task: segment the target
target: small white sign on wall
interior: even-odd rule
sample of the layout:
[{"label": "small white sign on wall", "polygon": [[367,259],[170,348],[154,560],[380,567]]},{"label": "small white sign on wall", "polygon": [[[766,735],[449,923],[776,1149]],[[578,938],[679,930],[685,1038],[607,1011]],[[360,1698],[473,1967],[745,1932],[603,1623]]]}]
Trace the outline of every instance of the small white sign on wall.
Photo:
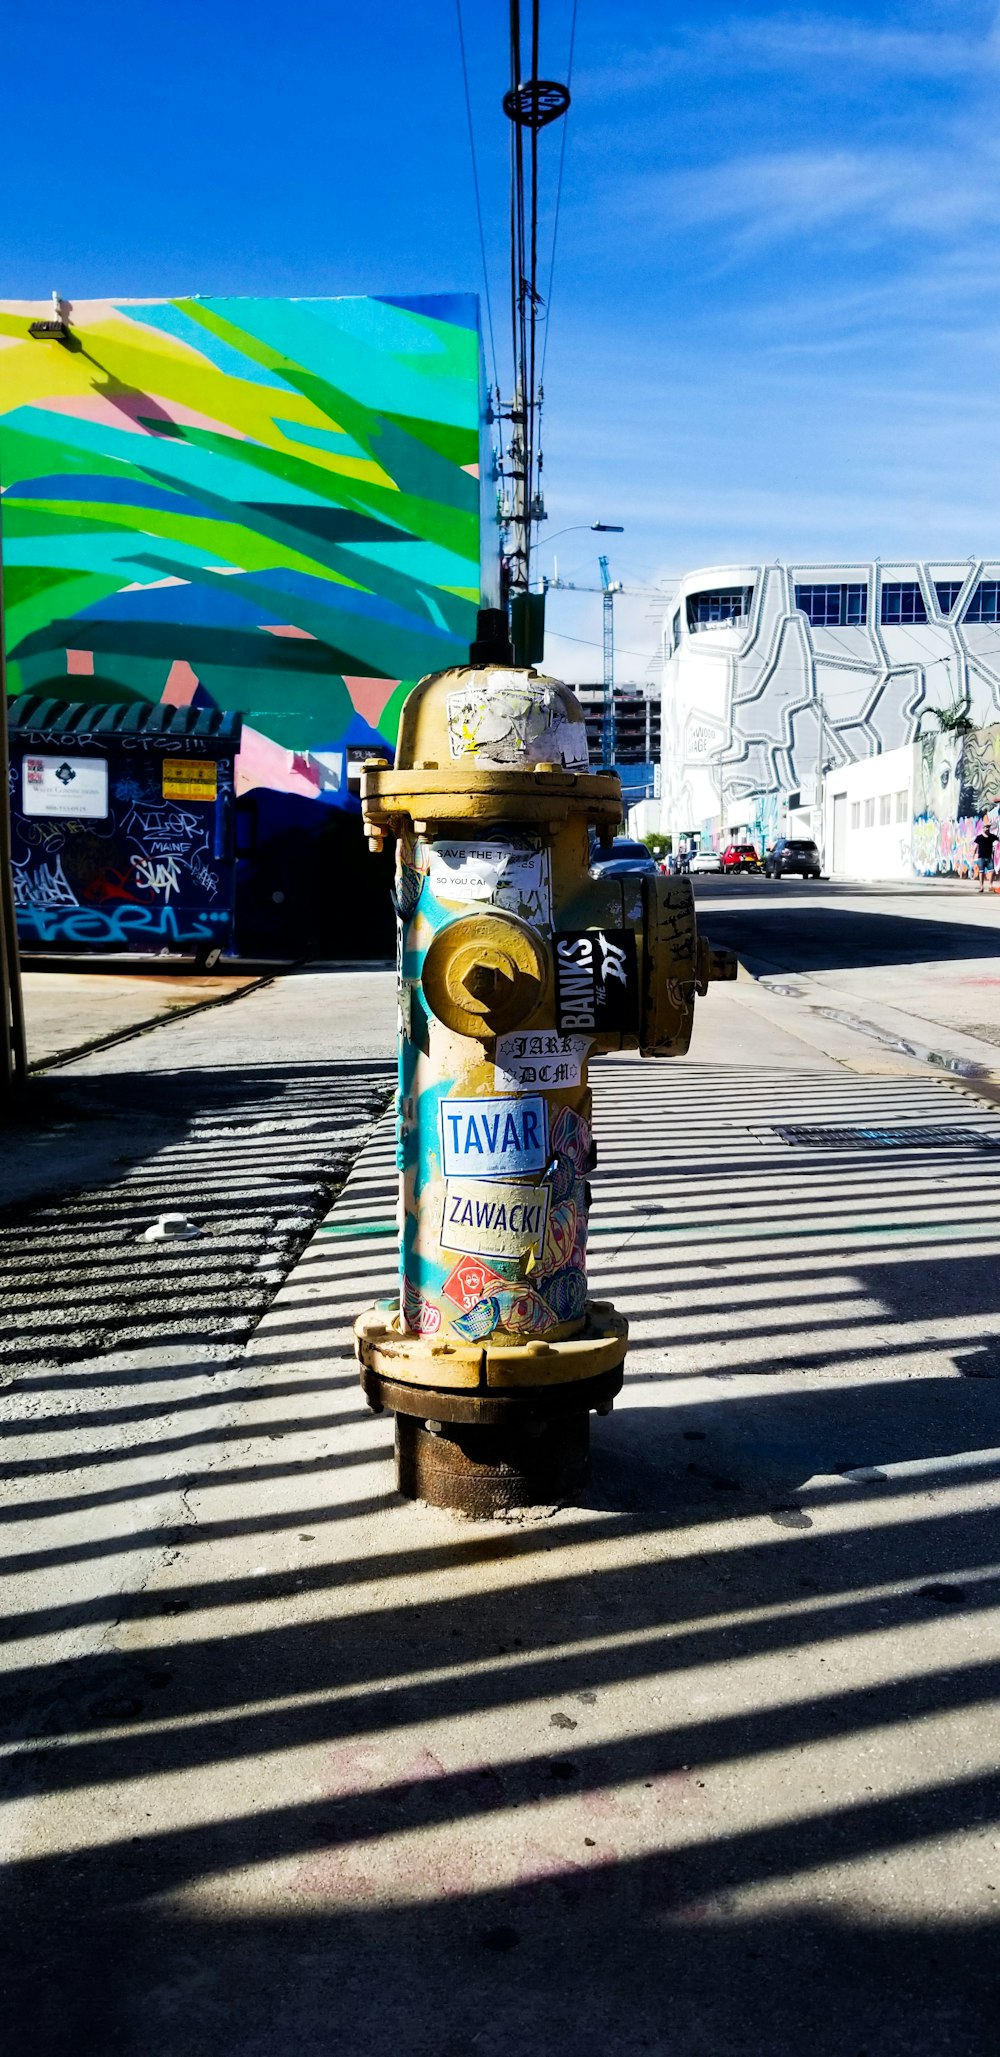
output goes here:
[{"label": "small white sign on wall", "polygon": [[108,812],[108,764],[104,758],[69,755],[32,755],[25,756],[22,762],[22,809],[26,816],[57,817],[72,819],[106,819]]}]

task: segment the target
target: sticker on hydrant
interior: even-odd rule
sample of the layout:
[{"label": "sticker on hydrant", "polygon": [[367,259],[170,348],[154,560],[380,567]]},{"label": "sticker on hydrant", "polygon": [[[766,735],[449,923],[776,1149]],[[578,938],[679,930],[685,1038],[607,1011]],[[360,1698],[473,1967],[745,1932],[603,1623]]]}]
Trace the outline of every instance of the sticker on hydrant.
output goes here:
[{"label": "sticker on hydrant", "polygon": [[467,1312],[494,1287],[502,1289],[509,1285],[509,1281],[491,1269],[489,1265],[472,1257],[461,1257],[442,1287],[442,1297],[452,1300],[462,1312]]},{"label": "sticker on hydrant", "polygon": [[499,1090],[523,1092],[527,1086],[542,1086],[550,1089],[577,1086],[581,1083],[583,1063],[590,1046],[590,1037],[548,1031],[510,1033],[497,1038],[494,1079]]},{"label": "sticker on hydrant", "polygon": [[635,1030],[638,1024],[638,978],[635,934],[630,930],[596,930],[564,932],[555,937],[555,951],[558,1024],[562,1030],[619,1031]]},{"label": "sticker on hydrant", "polygon": [[465,904],[491,904],[516,914],[522,919],[538,923],[551,923],[552,914],[549,854],[536,839],[501,838],[481,843],[437,841],[418,846],[418,858],[426,867],[430,887],[437,899]]},{"label": "sticker on hydrant", "polygon": [[439,1108],[443,1171],[446,1177],[457,1175],[472,1179],[527,1175],[543,1171],[548,1160],[547,1102],[537,1094],[518,1098],[452,1098],[442,1101]]},{"label": "sticker on hydrant", "polygon": [[498,1258],[517,1258],[543,1246],[548,1221],[550,1190],[548,1184],[536,1187],[509,1182],[484,1185],[476,1181],[450,1179],[446,1182],[444,1213],[440,1241],[445,1249]]},{"label": "sticker on hydrant", "polygon": [[485,767],[522,768],[546,761],[572,771],[588,771],[587,737],[583,720],[569,720],[561,694],[526,673],[483,670],[477,672],[469,683],[446,697],[451,757]]}]

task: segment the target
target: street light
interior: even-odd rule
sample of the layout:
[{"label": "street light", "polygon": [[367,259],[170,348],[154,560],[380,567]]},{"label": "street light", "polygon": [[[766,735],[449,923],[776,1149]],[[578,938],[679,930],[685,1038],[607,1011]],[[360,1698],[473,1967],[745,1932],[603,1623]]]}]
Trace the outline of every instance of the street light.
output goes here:
[{"label": "street light", "polygon": [[602,533],[624,533],[623,525],[609,524],[599,521],[592,524],[578,524],[572,525],[544,539],[545,543],[549,544],[559,539],[567,533],[588,531]]}]

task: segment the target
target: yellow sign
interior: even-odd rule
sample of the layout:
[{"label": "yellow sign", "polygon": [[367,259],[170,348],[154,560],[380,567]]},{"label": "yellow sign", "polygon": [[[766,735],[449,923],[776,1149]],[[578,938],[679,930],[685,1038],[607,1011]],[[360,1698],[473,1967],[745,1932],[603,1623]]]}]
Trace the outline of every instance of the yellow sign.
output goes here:
[{"label": "yellow sign", "polygon": [[217,796],[217,764],[215,760],[188,758],[176,759],[164,758],[162,766],[162,795],[163,799],[214,802]]}]

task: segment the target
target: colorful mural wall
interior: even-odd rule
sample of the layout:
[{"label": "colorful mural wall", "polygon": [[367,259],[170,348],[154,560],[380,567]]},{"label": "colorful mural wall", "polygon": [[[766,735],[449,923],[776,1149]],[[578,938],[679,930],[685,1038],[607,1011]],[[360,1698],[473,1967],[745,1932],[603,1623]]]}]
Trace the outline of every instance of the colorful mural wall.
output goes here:
[{"label": "colorful mural wall", "polygon": [[951,733],[932,733],[922,736],[914,748],[916,755],[915,803],[912,845],[913,870],[920,876],[946,875],[973,876],[977,863],[975,839],[989,817],[996,828],[1000,819],[1000,725],[975,730],[965,737]]},{"label": "colorful mural wall", "polygon": [[307,927],[305,841],[322,829],[342,860],[309,871],[343,894],[342,863],[351,851],[360,868],[361,833],[342,834],[359,803],[349,777],[352,757],[393,750],[401,701],[420,675],[466,658],[479,601],[496,599],[480,568],[495,556],[495,496],[483,458],[483,387],[477,301],[472,295],[412,299],[201,299],[64,303],[67,339],[31,336],[31,324],[52,315],[49,305],[0,302],[0,474],[9,690],[103,704],[120,700],[222,708],[245,717],[236,784],[243,820],[243,924],[251,947]]}]

